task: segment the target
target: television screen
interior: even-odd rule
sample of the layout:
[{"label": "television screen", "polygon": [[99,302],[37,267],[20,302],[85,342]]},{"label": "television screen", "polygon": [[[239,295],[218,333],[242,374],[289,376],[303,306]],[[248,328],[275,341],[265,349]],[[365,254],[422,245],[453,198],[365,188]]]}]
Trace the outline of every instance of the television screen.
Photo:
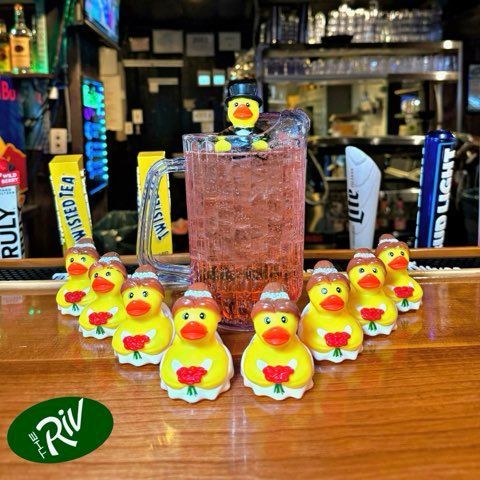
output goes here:
[{"label": "television screen", "polygon": [[89,194],[93,194],[107,186],[109,177],[108,172],[107,145],[105,112],[104,93],[104,88],[102,82],[87,78],[82,78],[82,100],[83,122],[84,146],[84,164],[87,175],[87,189]]},{"label": "television screen", "polygon": [[85,18],[90,23],[109,39],[118,44],[119,33],[118,31],[119,13],[119,6],[120,0],[84,0],[84,6]]},{"label": "television screen", "polygon": [[469,66],[468,81],[468,93],[467,108],[469,112],[480,112],[480,64],[472,64]]}]

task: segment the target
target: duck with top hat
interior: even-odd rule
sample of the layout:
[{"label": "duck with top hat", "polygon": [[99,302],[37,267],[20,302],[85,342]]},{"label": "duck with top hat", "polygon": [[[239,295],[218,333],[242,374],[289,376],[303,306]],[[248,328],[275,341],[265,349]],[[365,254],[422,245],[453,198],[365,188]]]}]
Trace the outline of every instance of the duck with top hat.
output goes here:
[{"label": "duck with top hat", "polygon": [[208,288],[204,283],[193,283],[182,297],[176,301],[172,308],[174,317],[175,337],[172,345],[167,349],[160,366],[161,387],[166,390],[170,398],[183,400],[189,403],[195,403],[203,399],[214,400],[223,392],[227,391],[230,387],[230,381],[234,373],[232,357],[217,332],[217,325],[221,318],[220,309]]},{"label": "duck with top hat", "polygon": [[92,289],[98,297],[82,311],[79,318],[79,330],[84,337],[92,337],[97,339],[101,339],[112,336],[120,323],[124,321],[126,317],[126,313],[121,294],[121,288],[127,275],[126,270],[119,256],[114,252],[109,252],[104,255],[96,262],[89,269],[90,284]]},{"label": "duck with top hat", "polygon": [[120,324],[113,335],[112,346],[115,354],[121,363],[127,363],[136,366],[141,366],[147,364],[159,364],[164,353],[173,340],[174,333],[171,313],[164,301],[165,291],[153,268],[149,266],[140,266],[123,284],[121,288],[122,297],[126,312],[126,320]]},{"label": "duck with top hat", "polygon": [[75,316],[79,316],[85,307],[93,301],[96,297],[96,293],[92,290],[88,274],[90,266],[99,259],[99,255],[91,238],[84,237],[78,241],[74,246],[67,249],[65,256],[65,264],[68,276],[66,283],[59,289],[56,296],[56,300],[58,308],[62,314],[69,314]]},{"label": "duck with top hat", "polygon": [[252,148],[257,151],[268,150],[268,145],[256,127],[256,123],[259,117],[262,100],[257,94],[257,87],[255,79],[243,79],[239,80],[230,81],[228,85],[228,95],[225,100],[225,104],[227,107],[227,116],[232,125],[218,137],[215,146],[215,152],[226,152],[230,151],[232,147],[242,150],[248,150]]},{"label": "duck with top hat", "polygon": [[264,289],[258,302],[254,305],[251,315],[254,324],[255,334],[242,355],[241,364],[241,372],[245,386],[250,387],[256,395],[269,397],[276,400],[283,400],[290,397],[300,399],[308,389],[312,388],[314,370],[313,359],[309,350],[301,341],[297,335],[299,312],[297,305],[291,301],[284,287],[278,283],[268,283]]},{"label": "duck with top hat", "polygon": [[383,289],[386,274],[385,267],[382,261],[375,256],[371,250],[362,248],[356,250],[347,267],[347,271],[352,289],[349,301],[349,308],[351,313],[361,324],[365,334],[371,336],[375,336],[380,334],[389,335],[393,330],[397,328],[397,322],[398,312],[395,304]]},{"label": "duck with top hat", "polygon": [[411,310],[418,310],[422,304],[423,291],[420,285],[412,278],[408,275],[409,253],[409,249],[406,243],[399,241],[393,235],[385,234],[380,237],[378,245],[375,252],[376,256],[385,263],[386,271],[385,292],[396,304],[399,311],[404,312]]},{"label": "duck with top hat", "polygon": [[322,259],[315,265],[312,275],[307,284],[306,288],[310,301],[302,312],[299,333],[300,339],[307,345],[315,359],[319,361],[324,360],[339,363],[345,360],[355,360],[363,348],[363,331],[361,326],[348,310],[348,305],[350,286],[349,281],[346,276],[338,272],[331,262]]}]

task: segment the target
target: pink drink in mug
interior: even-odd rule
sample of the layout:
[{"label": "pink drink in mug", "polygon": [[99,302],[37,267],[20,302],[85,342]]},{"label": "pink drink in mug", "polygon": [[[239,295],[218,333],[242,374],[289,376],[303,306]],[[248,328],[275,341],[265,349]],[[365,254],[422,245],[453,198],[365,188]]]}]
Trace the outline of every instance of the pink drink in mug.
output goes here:
[{"label": "pink drink in mug", "polygon": [[[222,325],[230,328],[251,329],[250,313],[265,284],[277,280],[285,285],[292,300],[297,300],[301,294],[303,282],[304,218],[305,192],[306,144],[309,121],[305,113],[298,109],[275,114],[262,114],[257,124],[262,128],[270,148],[266,151],[254,151],[250,148],[233,148],[228,152],[216,153],[213,148],[217,135],[184,135],[183,142],[185,159],[161,160],[149,170],[142,202],[138,248],[139,262],[151,264],[159,271],[160,279],[168,284],[180,284],[195,280],[206,282],[222,309]],[[161,257],[152,257],[150,246],[159,181],[163,174],[180,171],[185,168],[191,268],[163,263]]]}]

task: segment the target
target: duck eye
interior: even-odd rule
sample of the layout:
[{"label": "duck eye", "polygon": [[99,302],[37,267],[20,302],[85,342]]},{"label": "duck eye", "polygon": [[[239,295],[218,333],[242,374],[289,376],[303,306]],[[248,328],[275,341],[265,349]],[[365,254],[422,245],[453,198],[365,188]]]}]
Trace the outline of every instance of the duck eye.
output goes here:
[{"label": "duck eye", "polygon": [[73,263],[74,262],[74,258],[73,257],[69,259],[70,263]]},{"label": "duck eye", "polygon": [[250,107],[250,103],[247,102],[246,105],[246,107]]},{"label": "duck eye", "polygon": [[282,323],[287,323],[287,321],[288,321],[286,316],[282,316],[281,319]]},{"label": "duck eye", "polygon": [[183,319],[186,320],[189,318],[189,313],[185,312],[182,316]]},{"label": "duck eye", "polygon": [[271,323],[271,319],[269,317],[265,317],[264,320],[265,324],[269,324]]},{"label": "duck eye", "polygon": [[94,278],[97,278],[99,274],[97,273],[95,273],[94,276]]},{"label": "duck eye", "polygon": [[394,253],[393,252],[389,252],[389,256],[392,257],[394,256]]},{"label": "duck eye", "polygon": [[341,293],[342,291],[340,287],[337,287],[336,289],[337,293]]},{"label": "duck eye", "polygon": [[404,256],[405,256],[405,252],[403,251],[401,251],[401,255]]},{"label": "duck eye", "polygon": [[142,294],[143,297],[147,297],[148,296],[148,292],[147,291],[143,291]]},{"label": "duck eye", "polygon": [[109,271],[107,271],[105,275],[108,277],[111,276],[111,272]]},{"label": "duck eye", "polygon": [[327,287],[326,289],[325,287],[321,289],[321,293],[324,294],[326,294],[328,290],[327,291]]},{"label": "duck eye", "polygon": [[128,296],[128,298],[131,298],[129,299],[133,298],[134,294],[133,292],[130,292]]},{"label": "duck eye", "polygon": [[377,273],[378,269],[377,271],[377,268],[373,268],[372,271],[373,273]]},{"label": "duck eye", "polygon": [[234,102],[234,106],[237,107],[238,107],[239,103],[238,105],[238,102]]},{"label": "duck eye", "polygon": [[203,320],[204,319],[206,318],[206,314],[203,312],[202,311],[199,315],[199,318]]},{"label": "duck eye", "polygon": [[364,273],[365,271],[365,270],[363,267],[359,269],[359,273]]},{"label": "duck eye", "polygon": [[81,259],[82,262],[86,262],[86,257],[82,256]]}]

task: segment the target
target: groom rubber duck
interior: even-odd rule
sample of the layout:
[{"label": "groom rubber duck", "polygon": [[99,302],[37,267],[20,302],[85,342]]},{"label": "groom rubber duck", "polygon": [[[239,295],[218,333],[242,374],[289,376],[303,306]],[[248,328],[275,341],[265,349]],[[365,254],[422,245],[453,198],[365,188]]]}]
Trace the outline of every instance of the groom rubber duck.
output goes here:
[{"label": "groom rubber duck", "polygon": [[262,102],[261,98],[257,94],[257,85],[254,79],[231,80],[228,85],[228,95],[225,100],[225,104],[227,107],[227,116],[232,125],[222,133],[225,134],[218,137],[215,147],[215,152],[228,152],[233,147],[240,149],[260,151],[268,149],[268,145],[255,125],[259,117],[260,109]]}]

